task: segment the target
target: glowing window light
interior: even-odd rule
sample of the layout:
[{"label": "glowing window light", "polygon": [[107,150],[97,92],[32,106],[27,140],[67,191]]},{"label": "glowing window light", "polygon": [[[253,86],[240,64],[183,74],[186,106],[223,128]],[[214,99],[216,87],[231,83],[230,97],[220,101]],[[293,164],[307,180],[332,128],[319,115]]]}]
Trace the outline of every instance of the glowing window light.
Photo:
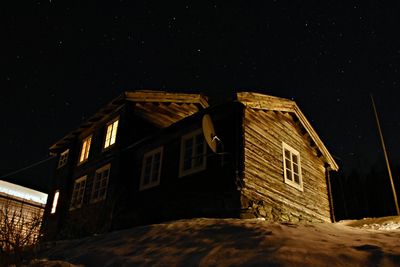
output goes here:
[{"label": "glowing window light", "polygon": [[21,186],[3,181],[0,180],[0,192],[13,196],[28,200],[42,204],[46,204],[47,200],[47,194],[31,189]]},{"label": "glowing window light", "polygon": [[114,144],[116,141],[117,132],[119,120],[115,120],[114,122],[110,123],[107,127],[106,137],[105,139],[104,148],[106,148]]},{"label": "glowing window light", "polygon": [[82,143],[81,152],[79,160],[79,164],[80,163],[88,159],[89,152],[91,143],[92,136],[88,136],[90,137],[85,138]]},{"label": "glowing window light", "polygon": [[59,191],[58,189],[55,193],[52,205],[51,214],[54,214],[56,211],[57,206],[59,197]]}]

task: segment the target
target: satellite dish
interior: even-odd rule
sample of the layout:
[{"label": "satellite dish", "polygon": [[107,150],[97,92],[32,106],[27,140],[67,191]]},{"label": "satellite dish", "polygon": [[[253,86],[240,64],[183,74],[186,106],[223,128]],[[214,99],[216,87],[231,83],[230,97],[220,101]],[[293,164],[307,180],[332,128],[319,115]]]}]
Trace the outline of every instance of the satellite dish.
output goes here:
[{"label": "satellite dish", "polygon": [[204,137],[207,143],[211,150],[215,153],[217,152],[217,141],[219,141],[219,138],[216,136],[213,124],[211,118],[208,114],[205,114],[203,117],[202,122],[202,126]]}]

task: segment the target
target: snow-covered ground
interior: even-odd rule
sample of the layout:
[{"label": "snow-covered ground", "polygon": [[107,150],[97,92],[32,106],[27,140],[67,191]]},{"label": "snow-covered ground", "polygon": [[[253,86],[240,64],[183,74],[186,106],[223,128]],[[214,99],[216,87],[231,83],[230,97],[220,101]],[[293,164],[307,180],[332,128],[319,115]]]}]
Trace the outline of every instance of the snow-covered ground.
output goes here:
[{"label": "snow-covered ground", "polygon": [[139,227],[77,240],[61,241],[48,245],[51,247],[40,254],[41,260],[33,261],[30,266],[216,266],[400,266],[400,217],[384,217],[386,218],[368,219],[353,221],[344,221],[332,224],[322,223],[293,224],[289,223],[273,223],[255,219],[251,220],[229,219],[199,219],[183,220],[161,224]]}]

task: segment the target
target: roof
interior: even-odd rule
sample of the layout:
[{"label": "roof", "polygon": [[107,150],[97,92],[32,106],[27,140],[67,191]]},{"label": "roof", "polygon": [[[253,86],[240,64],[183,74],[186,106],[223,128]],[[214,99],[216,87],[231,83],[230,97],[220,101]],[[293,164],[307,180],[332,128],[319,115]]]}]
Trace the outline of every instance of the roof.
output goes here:
[{"label": "roof", "polygon": [[11,183],[4,181],[0,180],[0,194],[2,193],[13,197],[17,197],[26,200],[42,204],[46,204],[47,198],[47,194],[25,187]]},{"label": "roof", "polygon": [[337,164],[307,119],[300,109],[294,101],[288,99],[271,96],[258,93],[248,92],[240,92],[236,94],[237,100],[247,107],[255,109],[270,110],[276,111],[287,112],[292,114],[296,116],[301,125],[306,131],[320,152],[331,169],[337,171],[339,168]]},{"label": "roof", "polygon": [[76,129],[72,131],[51,146],[49,149],[51,153],[59,152],[60,149],[64,149],[65,145],[72,141],[84,131],[89,129],[123,107],[127,102],[131,102],[135,103],[135,114],[154,124],[156,126],[160,128],[165,128],[178,121],[197,112],[201,109],[207,108],[209,106],[207,97],[206,97],[201,94],[175,93],[162,91],[144,90],[139,90],[137,91],[128,91],[121,94],[103,107],[83,123]]},{"label": "roof", "polygon": [[135,102],[135,114],[138,116],[143,118],[159,128],[166,128],[174,123],[199,111],[199,109],[207,108],[208,106],[207,98],[200,94],[174,93],[158,91],[138,91],[134,92],[125,92],[126,101]]}]

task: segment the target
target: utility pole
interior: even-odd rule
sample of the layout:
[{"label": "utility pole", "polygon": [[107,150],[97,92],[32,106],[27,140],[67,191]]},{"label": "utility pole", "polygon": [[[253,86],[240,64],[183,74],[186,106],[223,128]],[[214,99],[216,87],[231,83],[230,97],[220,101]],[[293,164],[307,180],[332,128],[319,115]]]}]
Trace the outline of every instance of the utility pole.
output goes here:
[{"label": "utility pole", "polygon": [[390,180],[393,194],[395,204],[397,213],[397,215],[400,215],[399,207],[397,199],[397,196],[393,179],[389,162],[385,144],[378,116],[377,111],[375,104],[374,99],[372,94],[370,94],[371,99],[374,111],[378,129],[384,154]]}]

